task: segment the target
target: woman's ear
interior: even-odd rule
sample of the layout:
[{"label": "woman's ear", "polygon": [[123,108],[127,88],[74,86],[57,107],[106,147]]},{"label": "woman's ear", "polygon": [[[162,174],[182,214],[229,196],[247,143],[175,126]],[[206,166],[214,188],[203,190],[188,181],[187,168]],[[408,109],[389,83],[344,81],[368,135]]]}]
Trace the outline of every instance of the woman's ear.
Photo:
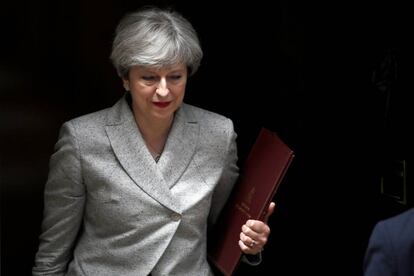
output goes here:
[{"label": "woman's ear", "polygon": [[130,91],[129,80],[125,78],[122,78],[123,85],[125,90],[128,91]]}]

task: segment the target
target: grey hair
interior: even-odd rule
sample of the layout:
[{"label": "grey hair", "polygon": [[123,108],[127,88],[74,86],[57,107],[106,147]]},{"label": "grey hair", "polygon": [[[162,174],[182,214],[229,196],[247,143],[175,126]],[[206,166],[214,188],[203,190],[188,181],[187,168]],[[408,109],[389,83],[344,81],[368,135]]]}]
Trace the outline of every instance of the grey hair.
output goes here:
[{"label": "grey hair", "polygon": [[184,62],[189,70],[189,75],[195,74],[200,64],[203,54],[197,34],[190,22],[181,15],[175,11],[167,10],[163,10],[156,8],[150,8],[128,14],[122,18],[116,29],[115,37],[113,43],[110,58],[120,77],[127,77],[130,67],[137,65],[160,68]]}]

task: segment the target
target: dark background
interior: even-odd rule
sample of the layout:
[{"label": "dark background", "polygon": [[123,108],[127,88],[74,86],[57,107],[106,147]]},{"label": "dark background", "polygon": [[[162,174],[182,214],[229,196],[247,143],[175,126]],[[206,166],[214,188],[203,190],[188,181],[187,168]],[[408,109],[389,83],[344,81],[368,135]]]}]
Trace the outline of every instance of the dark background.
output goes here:
[{"label": "dark background", "polygon": [[[296,158],[276,196],[277,210],[269,222],[273,232],[263,254],[263,263],[257,267],[241,266],[238,274],[300,275],[314,273],[318,275],[361,275],[362,259],[372,227],[378,220],[398,213],[413,205],[413,186],[410,178],[412,154],[409,118],[413,116],[409,94],[412,90],[413,59],[408,8],[397,1],[387,1],[383,3],[303,4],[296,1],[253,1],[244,4],[221,1],[80,1],[4,1],[0,8],[0,171],[1,193],[1,275],[29,275],[38,243],[43,204],[43,188],[47,178],[48,164],[61,124],[74,117],[113,105],[123,92],[121,83],[109,61],[111,42],[116,24],[124,13],[146,4],[155,4],[174,7],[191,21],[199,34],[205,55],[198,73],[189,80],[186,102],[226,115],[233,119],[238,135],[240,163],[244,160],[261,126],[276,131],[296,153]],[[389,190],[399,190],[401,178],[385,178],[386,175],[402,173],[392,165],[404,162],[407,187],[405,202],[381,192],[381,178]]]}]

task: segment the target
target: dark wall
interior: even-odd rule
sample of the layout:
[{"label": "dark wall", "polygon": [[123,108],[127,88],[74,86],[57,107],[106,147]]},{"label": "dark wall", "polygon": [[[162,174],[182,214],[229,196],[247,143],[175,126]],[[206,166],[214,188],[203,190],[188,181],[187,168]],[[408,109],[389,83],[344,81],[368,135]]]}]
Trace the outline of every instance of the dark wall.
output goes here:
[{"label": "dark wall", "polygon": [[[307,138],[312,140],[307,156],[320,165],[307,163],[312,169],[310,180],[314,190],[311,194],[317,201],[315,210],[319,219],[315,247],[323,248],[326,253],[324,259],[336,269],[340,268],[343,275],[359,275],[357,263],[361,263],[368,236],[374,223],[378,220],[400,212],[413,205],[412,180],[407,178],[407,184],[410,191],[410,201],[403,205],[380,193],[380,183],[385,171],[383,164],[390,160],[406,160],[408,165],[407,177],[412,170],[410,163],[412,159],[412,151],[409,142],[412,138],[409,127],[409,119],[412,112],[409,92],[411,85],[410,77],[413,73],[412,45],[409,41],[409,28],[412,22],[407,13],[407,8],[397,2],[375,3],[351,3],[343,4],[333,4],[321,7],[314,6],[307,18],[312,18],[306,26],[305,69],[306,74],[305,91],[312,94],[314,99],[310,101],[314,106],[314,110],[308,110],[308,116],[314,121],[305,124],[308,130],[314,133]],[[384,94],[373,82],[373,71],[381,72],[380,65],[389,51],[393,53],[397,64],[396,79],[383,78],[390,90],[390,101],[387,110]]]},{"label": "dark wall", "polygon": [[[169,5],[183,13],[193,24],[199,33],[205,55],[200,71],[190,79],[185,101],[223,114],[233,119],[238,135],[240,159],[241,164],[262,125],[277,132],[296,151],[296,157],[289,172],[276,197],[277,209],[270,221],[272,232],[261,266],[252,268],[242,266],[238,274],[272,272],[276,275],[298,275],[315,272],[319,275],[357,275],[361,274],[362,258],[370,231],[376,221],[406,209],[412,202],[403,205],[379,194],[379,186],[384,160],[406,160],[409,166],[412,156],[409,143],[411,137],[408,130],[410,77],[412,73],[412,49],[409,45],[407,9],[397,3],[335,6],[302,5],[293,1],[280,1],[271,5],[263,1],[246,4],[226,4],[222,1],[102,1],[78,1],[9,2],[1,11],[1,26],[4,39],[0,47],[0,170],[1,192],[1,275],[29,275],[38,242],[43,204],[43,188],[47,178],[48,163],[61,124],[68,119],[112,105],[123,93],[120,81],[108,59],[114,28],[123,14],[145,4]],[[386,110],[384,94],[372,82],[372,75],[391,50],[398,64],[398,78],[392,82],[390,104]]]}]

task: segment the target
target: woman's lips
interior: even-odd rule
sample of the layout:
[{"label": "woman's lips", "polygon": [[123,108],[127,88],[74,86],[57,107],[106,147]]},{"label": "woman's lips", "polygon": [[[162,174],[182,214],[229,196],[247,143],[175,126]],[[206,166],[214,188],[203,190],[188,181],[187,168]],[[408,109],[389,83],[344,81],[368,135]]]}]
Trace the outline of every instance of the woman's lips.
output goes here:
[{"label": "woman's lips", "polygon": [[164,108],[168,106],[171,102],[171,101],[167,102],[153,102],[154,105],[160,108]]}]

